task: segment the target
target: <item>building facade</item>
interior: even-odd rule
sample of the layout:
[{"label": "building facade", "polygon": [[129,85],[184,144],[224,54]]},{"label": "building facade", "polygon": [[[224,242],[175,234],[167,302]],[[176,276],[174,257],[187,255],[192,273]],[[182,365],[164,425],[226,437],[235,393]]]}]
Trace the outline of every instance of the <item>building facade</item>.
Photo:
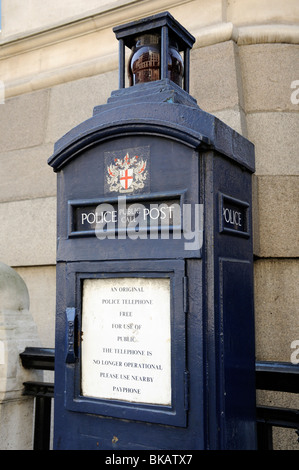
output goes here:
[{"label": "building facade", "polygon": [[[30,310],[36,323],[41,347],[54,347],[56,231],[56,176],[47,164],[55,142],[75,125],[92,116],[94,106],[105,103],[113,90],[118,89],[118,43],[112,30],[115,26],[167,10],[197,39],[191,52],[190,93],[203,110],[215,115],[255,144],[256,170],[253,180],[254,188],[253,212],[254,220],[256,359],[261,360],[299,362],[299,282],[299,160],[298,141],[299,119],[299,0],[109,0],[72,0],[41,2],[37,0],[1,0],[2,28],[0,34],[0,216],[1,222],[0,261],[14,268],[24,280],[29,290]],[[266,403],[272,401],[272,395],[258,397]],[[294,398],[289,397],[290,406],[296,406]]]}]

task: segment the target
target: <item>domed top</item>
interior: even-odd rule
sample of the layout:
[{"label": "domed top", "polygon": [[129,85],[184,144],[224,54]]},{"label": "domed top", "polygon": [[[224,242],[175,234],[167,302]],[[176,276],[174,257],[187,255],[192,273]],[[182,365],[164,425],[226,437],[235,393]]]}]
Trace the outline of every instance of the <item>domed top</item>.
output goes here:
[{"label": "domed top", "polygon": [[3,310],[29,310],[29,295],[27,287],[25,283],[19,274],[13,269],[0,261],[0,312]]}]

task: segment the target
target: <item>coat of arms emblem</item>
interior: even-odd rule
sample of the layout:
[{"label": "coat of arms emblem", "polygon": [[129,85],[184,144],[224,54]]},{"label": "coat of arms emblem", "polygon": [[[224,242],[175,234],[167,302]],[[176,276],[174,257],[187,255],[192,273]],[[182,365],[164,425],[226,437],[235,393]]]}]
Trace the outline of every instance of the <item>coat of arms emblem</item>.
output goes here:
[{"label": "coat of arms emblem", "polygon": [[147,177],[146,165],[146,161],[139,157],[140,156],[129,157],[128,152],[123,159],[117,158],[114,159],[114,164],[110,164],[107,168],[108,175],[107,176],[107,182],[109,187],[109,191],[117,191],[121,193],[127,193],[132,192],[137,189],[140,189],[144,187],[144,183]]}]

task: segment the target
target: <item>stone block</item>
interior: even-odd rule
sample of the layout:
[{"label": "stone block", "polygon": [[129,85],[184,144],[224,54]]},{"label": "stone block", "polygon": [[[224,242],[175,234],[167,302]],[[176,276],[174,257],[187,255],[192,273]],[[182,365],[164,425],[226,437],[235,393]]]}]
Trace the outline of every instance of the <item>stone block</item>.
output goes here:
[{"label": "stone block", "polygon": [[238,25],[251,24],[283,23],[292,23],[290,22],[298,23],[299,15],[298,0],[275,0],[269,5],[269,0],[235,0],[233,1],[226,2],[226,13],[227,21],[231,21]]},{"label": "stone block", "polygon": [[290,344],[295,340],[299,340],[298,308],[299,302],[299,286],[298,282],[299,274],[299,265],[298,260],[292,259],[271,260],[267,259],[263,260],[256,260],[254,265],[255,285],[255,312],[256,334],[256,354],[257,360],[282,361],[290,362],[293,350]]},{"label": "stone block", "polygon": [[246,117],[243,110],[238,106],[234,107],[236,108],[222,110],[213,112],[213,116],[214,115],[237,132],[247,138],[247,128]]},{"label": "stone block", "polygon": [[40,0],[31,0],[31,8],[29,9],[17,0],[11,0],[8,2],[3,2],[3,11],[4,15],[3,22],[3,33],[7,36],[31,32],[37,29],[48,29],[54,25],[63,21],[67,23],[77,17],[83,17],[96,11],[104,11],[107,9],[109,2],[102,0],[90,0],[87,2],[80,0],[64,0],[64,2],[57,0],[52,0],[51,4],[40,2]]},{"label": "stone block", "polygon": [[56,256],[56,197],[48,197],[29,200],[0,203],[1,236],[2,242],[0,246],[0,259],[7,264],[11,266],[26,266],[55,264]]},{"label": "stone block", "polygon": [[0,110],[0,147],[2,152],[31,147],[42,144],[44,139],[45,124],[47,116],[48,96],[48,90],[44,90],[33,93],[26,94],[5,100],[5,104],[1,105]]},{"label": "stone block", "polygon": [[46,162],[53,152],[53,144],[49,144],[31,148],[23,149],[0,153],[0,201],[9,201],[51,196],[56,196],[56,175]]},{"label": "stone block", "polygon": [[93,116],[93,109],[96,105],[105,104],[113,90],[118,89],[118,71],[114,71],[96,76],[78,80],[53,87],[51,90],[49,106],[49,115],[46,138],[47,142],[55,142],[61,137],[75,126],[79,124],[83,121]]},{"label": "stone block", "polygon": [[299,176],[258,176],[257,181],[258,213],[258,232],[259,240],[256,241],[255,245],[259,250],[256,255],[262,257],[299,257],[299,251]]},{"label": "stone block", "polygon": [[257,45],[243,46],[239,47],[240,61],[242,70],[245,109],[246,113],[260,111],[298,111],[298,104],[292,101],[291,96],[294,91],[291,85],[294,81],[299,79],[299,45],[291,44],[255,44]]},{"label": "stone block", "polygon": [[41,347],[53,348],[55,345],[55,322],[56,300],[56,266],[31,266],[29,267],[25,267],[15,268],[15,270],[22,278],[25,282],[28,289],[30,300],[30,312],[35,322],[41,343]]},{"label": "stone block", "polygon": [[3,424],[0,428],[0,450],[4,451],[8,450],[13,451],[31,451],[33,448],[33,431],[34,401],[32,397],[23,397],[22,401],[7,401],[0,404],[1,423]]},{"label": "stone block", "polygon": [[267,113],[255,113],[247,115],[247,119],[248,139],[253,142],[255,146],[256,166],[256,175],[299,175],[298,145],[299,113],[281,112]]},{"label": "stone block", "polygon": [[198,104],[203,110],[211,113],[229,108],[233,108],[236,106],[242,106],[242,92],[240,88],[241,85],[238,77],[239,71],[238,49],[233,41],[228,41],[221,43],[195,49],[191,52],[190,81],[190,94],[196,99]]},{"label": "stone block", "polygon": [[260,252],[260,245],[259,222],[259,215],[258,192],[258,177],[254,174],[253,173],[252,180],[252,222],[253,244],[253,253],[258,256]]}]

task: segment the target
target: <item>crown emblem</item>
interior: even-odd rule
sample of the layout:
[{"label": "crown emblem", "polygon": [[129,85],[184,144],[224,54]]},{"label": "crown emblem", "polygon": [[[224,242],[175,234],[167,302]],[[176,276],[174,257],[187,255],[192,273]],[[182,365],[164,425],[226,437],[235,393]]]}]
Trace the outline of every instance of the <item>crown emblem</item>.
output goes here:
[{"label": "crown emblem", "polygon": [[137,189],[140,189],[144,187],[144,183],[147,177],[146,165],[146,161],[142,160],[137,156],[130,158],[128,152],[125,157],[122,159],[115,158],[114,164],[110,164],[107,168],[108,175],[107,176],[107,182],[109,187],[109,191],[116,191],[122,193],[128,193],[132,192]]}]

